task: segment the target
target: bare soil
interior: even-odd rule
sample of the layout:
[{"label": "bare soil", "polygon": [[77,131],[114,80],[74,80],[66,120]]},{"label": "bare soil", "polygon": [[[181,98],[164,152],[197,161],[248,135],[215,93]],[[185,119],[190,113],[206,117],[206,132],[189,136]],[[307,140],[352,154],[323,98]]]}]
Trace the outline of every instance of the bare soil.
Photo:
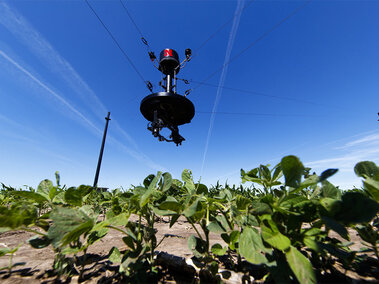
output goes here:
[{"label": "bare soil", "polygon": [[[12,248],[21,244],[20,249],[14,254],[13,261],[14,266],[10,275],[7,270],[0,271],[0,283],[79,283],[79,276],[74,276],[67,279],[51,276],[51,270],[54,259],[54,254],[51,246],[41,249],[32,248],[26,241],[35,234],[23,231],[13,231],[0,234],[0,247],[7,247]],[[88,258],[88,262],[85,267],[86,283],[114,283],[118,281],[114,277],[117,272],[118,268],[110,263],[107,259],[108,254],[112,247],[116,246],[121,251],[128,249],[122,240],[123,234],[115,230],[110,230],[108,234],[89,248],[87,252]],[[188,248],[187,241],[188,237],[197,234],[190,224],[183,219],[179,219],[170,229],[167,217],[156,223],[157,234],[156,234],[158,243],[165,235],[167,235],[156,251],[168,253],[172,257],[182,257],[188,260],[193,256],[192,252]],[[355,273],[346,273],[341,268],[341,273],[345,273],[351,281],[356,283],[369,281],[378,283],[375,278],[367,276],[363,277]],[[174,278],[161,279],[161,282],[172,283],[178,282],[187,283],[192,283],[194,279]],[[359,237],[350,231],[351,241],[355,243],[351,247],[352,250],[358,250],[361,246]],[[241,283],[244,276],[243,272],[238,274],[224,281],[228,283]],[[225,244],[218,234],[210,234],[210,241],[212,246],[215,243]],[[9,262],[9,256],[4,256],[0,258],[0,267],[8,266]],[[133,222],[137,219],[132,216]],[[338,235],[330,235],[333,237],[338,237]]]}]

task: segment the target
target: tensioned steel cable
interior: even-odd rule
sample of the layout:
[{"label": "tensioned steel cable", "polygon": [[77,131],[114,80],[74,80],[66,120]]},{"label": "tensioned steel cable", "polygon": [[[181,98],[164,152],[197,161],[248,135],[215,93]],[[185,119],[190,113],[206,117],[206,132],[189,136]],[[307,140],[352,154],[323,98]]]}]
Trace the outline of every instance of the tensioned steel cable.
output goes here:
[{"label": "tensioned steel cable", "polygon": [[192,52],[193,54],[191,57],[191,59],[198,55],[200,49],[201,49],[216,35],[221,31],[231,22],[238,16],[256,0],[250,0],[248,4],[243,7],[238,13],[236,13],[221,26],[204,41],[199,47]]},{"label": "tensioned steel cable", "polygon": [[100,17],[88,1],[89,0],[84,0],[87,4],[90,9],[107,32],[127,60],[138,75],[150,91],[151,91],[149,87],[149,82],[145,80],[141,73],[137,68],[133,62],[120,45],[109,29],[107,27]]},{"label": "tensioned steel cable", "polygon": [[[299,99],[295,98],[272,95],[260,92],[252,91],[248,90],[244,90],[236,88],[225,86],[221,87],[224,89],[233,91],[241,93],[251,94],[257,96],[272,98],[289,101],[293,101],[295,102],[313,105],[323,106],[336,108],[340,108],[340,107],[327,104],[318,103],[316,102]],[[215,84],[207,83],[203,82],[202,85],[218,88],[219,86]],[[201,83],[202,82],[191,80],[189,82],[197,83]]]},{"label": "tensioned steel cable", "polygon": [[278,27],[296,14],[307,6],[312,0],[307,0],[304,4],[300,6],[295,9],[284,18],[277,23],[265,32],[259,37],[244,49],[241,51],[227,62],[220,67],[203,80],[197,85],[193,88],[191,89],[194,90],[196,89],[205,83],[206,81],[210,79],[216,74],[223,69],[223,68],[231,63],[239,57],[249,49],[262,40],[272,32],[278,28]]},{"label": "tensioned steel cable", "polygon": [[241,115],[258,116],[262,116],[281,117],[320,117],[323,115],[318,115],[300,114],[283,114],[277,113],[279,114],[273,113],[263,113],[243,112],[211,112],[213,111],[208,112],[200,111],[196,111],[196,113],[201,114],[212,114],[231,115]]},{"label": "tensioned steel cable", "polygon": [[124,10],[127,14],[129,18],[133,24],[138,33],[140,34],[142,42],[148,47],[148,50],[150,47],[140,28],[138,26],[134,20],[131,14],[122,0],[119,0]]}]

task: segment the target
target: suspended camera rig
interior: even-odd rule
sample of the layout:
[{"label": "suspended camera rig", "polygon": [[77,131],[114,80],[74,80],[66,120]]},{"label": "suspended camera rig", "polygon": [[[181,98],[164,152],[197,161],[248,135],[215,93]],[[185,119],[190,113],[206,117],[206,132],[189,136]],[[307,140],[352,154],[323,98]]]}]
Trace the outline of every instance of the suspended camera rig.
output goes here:
[{"label": "suspended camera rig", "polygon": [[[178,53],[172,49],[165,49],[161,51],[157,68],[162,74],[162,79],[159,84],[161,87],[161,92],[153,93],[147,96],[141,101],[140,110],[143,116],[149,121],[147,129],[152,132],[153,136],[158,138],[159,141],[174,142],[178,147],[185,139],[180,135],[178,126],[188,123],[190,123],[195,113],[195,109],[193,103],[185,96],[177,94],[176,89],[176,84],[177,80],[176,76],[179,72],[191,58],[191,50],[186,48],[185,53],[186,58],[180,64]],[[168,139],[160,134],[160,131],[164,128],[167,128],[172,132]],[[154,64],[157,60],[153,52],[149,52],[149,57]],[[148,89],[152,90],[151,82]],[[184,94],[188,95],[189,91],[188,89]]]}]

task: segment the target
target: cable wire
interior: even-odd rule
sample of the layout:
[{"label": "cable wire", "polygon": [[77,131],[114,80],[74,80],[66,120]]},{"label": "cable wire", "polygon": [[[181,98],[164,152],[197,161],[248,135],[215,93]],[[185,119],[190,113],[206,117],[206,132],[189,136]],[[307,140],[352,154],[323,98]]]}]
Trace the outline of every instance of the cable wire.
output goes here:
[{"label": "cable wire", "polygon": [[307,0],[304,4],[298,7],[277,23],[265,32],[249,45],[238,53],[238,54],[231,58],[228,62],[224,63],[221,67],[216,70],[203,80],[197,85],[193,88],[191,89],[193,90],[197,89],[199,87],[205,83],[205,82],[211,78],[221,70],[227,65],[231,63],[239,57],[249,49],[262,40],[272,32],[278,28],[278,27],[296,14],[307,6],[312,0]]},{"label": "cable wire", "polygon": [[134,20],[131,14],[125,5],[122,0],[119,0],[124,10],[127,14],[129,18],[133,24],[138,33],[140,34],[142,42],[149,48],[151,48],[150,47],[140,28],[138,26]]},{"label": "cable wire", "polygon": [[117,46],[120,50],[129,63],[141,79],[149,90],[151,91],[148,85],[149,82],[145,80],[141,73],[137,68],[133,62],[120,45],[109,29],[107,27],[100,17],[88,1],[89,0],[84,0],[87,4],[90,9],[107,32]]},{"label": "cable wire", "polygon": [[[304,100],[295,98],[287,97],[272,95],[254,91],[246,90],[224,86],[222,88],[224,89],[242,93],[251,94],[253,95],[265,97],[278,99],[283,100],[292,101],[306,104],[322,106],[337,108],[341,108],[340,107],[332,105],[324,104],[311,101]],[[219,86],[215,84],[207,83],[202,83],[202,85],[218,88]],[[200,83],[200,82],[192,80],[189,81],[195,83]]]},{"label": "cable wire", "polygon": [[204,41],[198,48],[193,51],[193,56],[192,54],[191,59],[198,55],[200,49],[201,49],[217,34],[222,30],[232,21],[238,16],[256,0],[250,0],[250,2],[246,5],[237,13],[236,13],[230,18],[221,26]]},{"label": "cable wire", "polygon": [[212,111],[208,112],[200,111],[196,111],[196,113],[203,114],[212,114],[231,115],[242,115],[259,116],[263,116],[282,117],[320,117],[323,115],[318,115],[300,114],[283,114],[277,113],[279,114],[273,113],[261,113],[245,112],[247,113],[239,112],[214,112]]}]

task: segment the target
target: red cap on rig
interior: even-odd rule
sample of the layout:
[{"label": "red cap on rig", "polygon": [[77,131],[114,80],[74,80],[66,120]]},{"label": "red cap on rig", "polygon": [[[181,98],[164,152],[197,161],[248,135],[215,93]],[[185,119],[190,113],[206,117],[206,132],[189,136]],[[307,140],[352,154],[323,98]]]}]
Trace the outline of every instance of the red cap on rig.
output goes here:
[{"label": "red cap on rig", "polygon": [[158,70],[167,75],[177,74],[179,72],[180,68],[180,63],[178,54],[175,50],[167,48],[163,50],[160,52],[159,66]]}]

